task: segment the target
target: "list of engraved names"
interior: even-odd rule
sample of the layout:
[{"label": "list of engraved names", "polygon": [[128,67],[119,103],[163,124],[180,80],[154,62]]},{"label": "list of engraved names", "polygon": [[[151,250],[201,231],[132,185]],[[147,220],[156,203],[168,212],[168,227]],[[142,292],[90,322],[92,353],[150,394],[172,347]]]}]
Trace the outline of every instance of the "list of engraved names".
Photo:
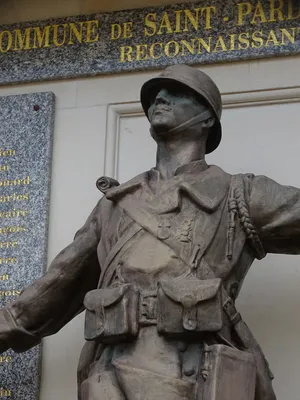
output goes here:
[{"label": "list of engraved names", "polygon": [[[14,164],[18,157],[18,149],[6,149],[4,148],[0,150],[0,264],[1,268],[0,281],[0,299],[1,306],[3,306],[21,293],[22,288],[18,284],[15,275],[18,267],[19,259],[16,249],[22,246],[22,236],[29,230],[25,220],[30,212],[28,205],[29,198],[30,196],[28,190],[31,180],[29,175],[23,176],[14,176]],[[2,355],[0,358],[0,365],[3,367],[13,361],[12,355]],[[12,397],[12,390],[8,388],[0,388],[0,397]]]},{"label": "list of engraved names", "polygon": [[[42,276],[46,271],[48,218],[51,175],[52,144],[54,107],[54,95],[49,92],[0,97],[0,307],[8,306],[18,299],[23,289]],[[41,346],[37,346],[22,353],[17,353],[10,349],[0,355],[0,399],[19,400],[36,400],[39,396]],[[15,323],[18,330],[18,319]],[[11,315],[15,317],[11,308]]]}]

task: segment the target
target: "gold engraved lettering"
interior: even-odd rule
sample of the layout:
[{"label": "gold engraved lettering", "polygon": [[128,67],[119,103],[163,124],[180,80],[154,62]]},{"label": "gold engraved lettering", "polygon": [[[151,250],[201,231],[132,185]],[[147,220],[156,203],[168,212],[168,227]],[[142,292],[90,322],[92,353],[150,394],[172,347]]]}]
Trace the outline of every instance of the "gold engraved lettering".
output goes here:
[{"label": "gold engraved lettering", "polygon": [[178,43],[179,42],[174,41],[170,41],[166,44],[165,48],[165,52],[168,57],[176,57],[180,51],[180,47]]},{"label": "gold engraved lettering", "polygon": [[[53,25],[53,40],[54,46],[59,47],[65,44],[66,40],[66,29],[68,26],[68,24],[64,23],[66,24],[58,25]],[[59,34],[60,33],[63,28],[63,37],[61,42],[58,42],[58,38]]]},{"label": "gold engraved lettering", "polygon": [[0,249],[7,248],[14,248],[18,246],[18,242],[17,241],[14,241],[10,242],[0,242]]},{"label": "gold engraved lettering", "polygon": [[15,257],[0,257],[0,265],[15,264],[17,263],[17,258]]},{"label": "gold engraved lettering", "polygon": [[238,35],[234,34],[230,34],[232,35],[229,35],[230,39],[230,49],[228,50],[233,51],[235,50],[236,36]]},{"label": "gold engraved lettering", "polygon": [[121,38],[132,38],[133,34],[132,31],[133,23],[131,22],[127,22],[123,23],[123,26],[119,24],[112,24],[111,27],[111,40],[116,40]]},{"label": "gold engraved lettering", "polygon": [[12,358],[11,356],[0,355],[0,364],[4,363],[8,363],[11,362]]},{"label": "gold engraved lettering", "polygon": [[251,44],[252,48],[259,48],[263,47],[264,43],[263,38],[263,32],[261,31],[254,31],[252,35],[252,40]]},{"label": "gold engraved lettering", "polygon": [[7,274],[2,274],[4,275],[0,275],[0,281],[8,281],[9,279],[9,275]]},{"label": "gold engraved lettering", "polygon": [[86,28],[87,26],[86,34],[86,38],[85,42],[87,43],[91,43],[95,42],[99,40],[99,33],[97,33],[97,31],[99,28],[99,21],[97,20],[92,20],[90,21],[86,21]]},{"label": "gold engraved lettering", "polygon": [[238,10],[238,20],[237,25],[241,25],[244,24],[245,18],[245,17],[251,13],[252,7],[251,3],[249,2],[242,2],[244,3],[239,3],[237,4]]},{"label": "gold engraved lettering", "polygon": [[167,12],[164,12],[160,25],[159,29],[157,32],[158,36],[159,35],[166,33],[173,33],[169,17]]},{"label": "gold engraved lettering", "polygon": [[281,45],[286,45],[286,38],[287,40],[287,41],[294,44],[295,42],[295,38],[296,28],[291,28],[292,34],[286,29],[281,29],[282,37]]},{"label": "gold engraved lettering", "polygon": [[154,59],[158,59],[162,57],[162,51],[163,43],[159,42],[157,43],[151,44],[149,52],[150,53],[150,57]]},{"label": "gold engraved lettering", "polygon": [[145,16],[144,25],[144,35],[149,36],[177,33],[195,31],[200,31],[200,25],[201,23],[204,29],[211,29],[212,21],[212,17],[216,12],[216,6],[208,6],[210,7],[194,8],[192,10],[186,9],[174,11],[173,15],[172,15],[166,11],[158,18],[157,13],[150,13]]},{"label": "gold engraved lettering", "polygon": [[247,32],[242,32],[238,34],[219,35],[216,39],[210,36],[205,38],[199,37],[188,40],[183,39],[179,41],[172,40],[164,44],[163,42],[157,42],[150,45],[146,44],[138,44],[130,46],[122,46],[120,56],[122,62],[142,61],[150,59],[156,60],[164,56],[170,58],[179,57],[183,57],[190,54],[194,55],[198,54],[216,52],[224,52],[240,50],[246,50],[250,47],[255,48],[260,48],[274,46],[286,45],[290,43],[295,43],[296,39],[296,34],[300,32],[300,28],[293,28],[289,29],[280,29],[279,31],[271,30],[266,32],[262,30],[251,33]]},{"label": "gold engraved lettering", "polygon": [[181,23],[181,15],[183,11],[184,10],[179,10],[175,11],[175,28],[174,33],[178,33],[182,32]]},{"label": "gold engraved lettering", "polygon": [[111,40],[116,40],[120,38],[122,33],[122,28],[120,24],[112,24],[111,27]]},{"label": "gold engraved lettering", "polygon": [[27,201],[29,199],[29,195],[27,194],[20,194],[14,193],[11,195],[0,195],[0,203],[6,203],[12,201]]},{"label": "gold engraved lettering", "polygon": [[200,8],[196,8],[194,9],[195,13],[195,17],[189,10],[184,10],[185,18],[185,20],[183,32],[188,32],[189,30],[189,22],[197,32],[199,25],[199,14]]},{"label": "gold engraved lettering", "polygon": [[143,61],[148,59],[147,48],[148,50],[148,45],[146,44],[136,45],[136,60],[138,60]]},{"label": "gold engraved lettering", "polygon": [[293,0],[288,0],[288,13],[287,20],[293,20],[300,19],[300,8],[299,6],[298,14],[294,15],[294,11],[295,1]]},{"label": "gold engraved lettering", "polygon": [[132,31],[133,23],[131,22],[125,22],[124,25],[124,33],[123,37],[126,38],[132,38],[133,34]]},{"label": "gold engraved lettering", "polygon": [[30,47],[30,42],[31,28],[26,28],[23,34],[22,33],[20,29],[15,29],[14,32],[14,50],[28,50],[32,47]]},{"label": "gold engraved lettering", "polygon": [[41,48],[45,48],[50,47],[49,38],[50,40],[50,30],[51,26],[46,26],[42,31],[41,28],[37,27],[34,27],[33,30],[34,34],[33,43],[32,49],[33,47],[34,49],[38,47]]},{"label": "gold engraved lettering", "polygon": [[[17,51],[27,50],[40,48],[59,47],[63,45],[72,45],[75,43],[92,43],[99,40],[99,20],[89,20],[91,21],[76,22],[72,22],[61,24],[48,25],[40,27],[36,26],[25,28],[18,28],[11,31],[8,30],[0,31],[0,53],[5,53],[10,50]],[[132,37],[131,29],[132,27],[132,22],[124,23],[125,37]]]},{"label": "gold engraved lettering", "polygon": [[23,226],[8,226],[0,228],[0,234],[4,234],[15,233],[22,233],[26,231],[26,228]]},{"label": "gold engraved lettering", "polygon": [[121,46],[120,49],[121,54],[120,55],[120,61],[123,62],[127,61],[131,62],[133,61],[133,57],[132,53],[133,51],[133,47],[131,46]]},{"label": "gold engraved lettering", "polygon": [[21,294],[21,290],[12,289],[10,290],[0,290],[0,296],[5,297],[15,296],[19,296]]},{"label": "gold engraved lettering", "polygon": [[27,216],[29,212],[28,210],[14,209],[10,211],[0,211],[0,218],[12,218],[21,217],[25,217]]},{"label": "gold engraved lettering", "polygon": [[203,7],[201,10],[201,17],[204,13],[205,15],[205,29],[211,29],[211,25],[212,11],[214,15],[215,13],[216,15],[216,7],[214,6],[210,6],[208,7]]},{"label": "gold engraved lettering", "polygon": [[239,42],[238,47],[239,50],[243,50],[248,49],[250,45],[249,38],[249,33],[244,32],[239,34],[238,39]]},{"label": "gold engraved lettering", "polygon": [[0,157],[6,157],[15,156],[16,154],[16,150],[11,149],[7,149],[5,150],[0,148]]},{"label": "gold engraved lettering", "polygon": [[[152,36],[156,34],[157,27],[156,26],[156,22],[157,14],[155,13],[150,13],[145,16],[145,22],[144,35],[147,36]],[[146,29],[149,28],[151,29]]]},{"label": "gold engraved lettering", "polygon": [[3,397],[11,397],[12,395],[12,391],[8,389],[6,389],[0,388],[0,398]]},{"label": "gold engraved lettering", "polygon": [[219,36],[215,45],[213,52],[223,51],[224,52],[228,51],[226,45],[222,36]]},{"label": "gold engraved lettering", "polygon": [[5,53],[11,49],[13,41],[13,38],[11,32],[7,31],[2,31],[0,34],[0,52]]},{"label": "gold engraved lettering", "polygon": [[5,172],[9,170],[9,166],[7,165],[0,165],[0,172],[5,171]]},{"label": "gold engraved lettering", "polygon": [[269,33],[269,35],[266,41],[265,46],[266,47],[270,46],[269,45],[269,43],[273,44],[274,46],[278,46],[280,45],[275,33],[272,29]]},{"label": "gold engraved lettering", "polygon": [[183,40],[181,41],[182,47],[181,55],[183,56],[186,55],[185,49],[187,49],[190,54],[195,54],[195,39],[192,39],[191,44],[185,40]]},{"label": "gold engraved lettering", "polygon": [[82,31],[84,22],[80,22],[79,25],[79,30],[74,22],[69,24],[70,34],[69,40],[68,44],[74,44],[73,38],[73,34],[74,35],[79,43],[82,43],[82,36],[83,32]]},{"label": "gold engraved lettering", "polygon": [[261,20],[259,22],[267,23],[267,19],[265,15],[263,7],[260,0],[258,2],[255,9],[254,14],[252,19],[251,24],[257,24],[257,19]]},{"label": "gold engraved lettering", "polygon": [[206,52],[210,53],[211,51],[211,37],[208,37],[208,43],[203,39],[202,38],[198,38],[198,54],[201,54],[202,52],[202,47],[204,48]]},{"label": "gold engraved lettering", "polygon": [[26,178],[22,179],[4,180],[0,181],[0,187],[3,186],[3,187],[10,186],[28,185],[31,183],[30,177],[28,175]]},{"label": "gold engraved lettering", "polygon": [[[283,21],[285,18],[282,10],[284,6],[284,4],[283,0],[268,0],[270,1],[270,17],[269,22],[272,22]],[[278,6],[276,7],[274,3],[278,1]]]}]

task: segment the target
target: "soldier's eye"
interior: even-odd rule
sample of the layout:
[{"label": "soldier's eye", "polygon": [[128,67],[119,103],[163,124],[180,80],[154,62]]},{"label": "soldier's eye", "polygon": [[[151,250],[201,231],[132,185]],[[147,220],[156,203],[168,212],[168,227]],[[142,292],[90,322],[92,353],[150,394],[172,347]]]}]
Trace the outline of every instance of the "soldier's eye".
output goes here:
[{"label": "soldier's eye", "polygon": [[175,90],[171,92],[171,95],[177,98],[185,98],[186,96],[186,94],[181,91],[175,91]]}]

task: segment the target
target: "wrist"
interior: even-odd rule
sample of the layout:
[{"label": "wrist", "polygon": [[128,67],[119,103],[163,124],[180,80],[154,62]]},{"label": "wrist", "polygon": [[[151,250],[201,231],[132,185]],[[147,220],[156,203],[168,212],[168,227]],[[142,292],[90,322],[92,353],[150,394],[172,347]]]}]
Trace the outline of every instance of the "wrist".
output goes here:
[{"label": "wrist", "polygon": [[0,353],[2,353],[10,348],[9,343],[9,338],[11,331],[11,329],[9,325],[8,318],[7,310],[5,308],[1,308],[3,309],[0,309]]},{"label": "wrist", "polygon": [[10,348],[17,352],[23,352],[40,343],[40,338],[33,334],[28,331],[21,326],[18,325],[14,318],[9,309],[5,308],[0,309],[0,352],[4,352]]}]

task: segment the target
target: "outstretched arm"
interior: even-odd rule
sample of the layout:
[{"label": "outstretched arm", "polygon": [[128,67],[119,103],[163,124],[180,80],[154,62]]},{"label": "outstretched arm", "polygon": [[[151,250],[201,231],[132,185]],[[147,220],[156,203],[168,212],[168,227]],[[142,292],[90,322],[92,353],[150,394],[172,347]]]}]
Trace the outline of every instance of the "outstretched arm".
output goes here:
[{"label": "outstretched arm", "polygon": [[73,242],[62,251],[58,255],[53,261],[46,275],[36,281],[22,292],[18,299],[0,311],[0,351],[4,351],[9,348],[19,351],[24,351],[39,343],[41,338],[57,332],[78,313],[83,309],[83,300],[86,293],[90,290],[96,288],[100,272],[97,256],[97,246],[100,239],[101,229],[99,220],[100,212],[100,202],[99,202],[84,225],[77,233]]},{"label": "outstretched arm", "polygon": [[264,176],[255,176],[252,180],[250,187],[249,204],[250,215],[254,225],[258,233],[266,252],[286,254],[300,254],[300,189],[294,187],[281,185],[271,179]]}]

